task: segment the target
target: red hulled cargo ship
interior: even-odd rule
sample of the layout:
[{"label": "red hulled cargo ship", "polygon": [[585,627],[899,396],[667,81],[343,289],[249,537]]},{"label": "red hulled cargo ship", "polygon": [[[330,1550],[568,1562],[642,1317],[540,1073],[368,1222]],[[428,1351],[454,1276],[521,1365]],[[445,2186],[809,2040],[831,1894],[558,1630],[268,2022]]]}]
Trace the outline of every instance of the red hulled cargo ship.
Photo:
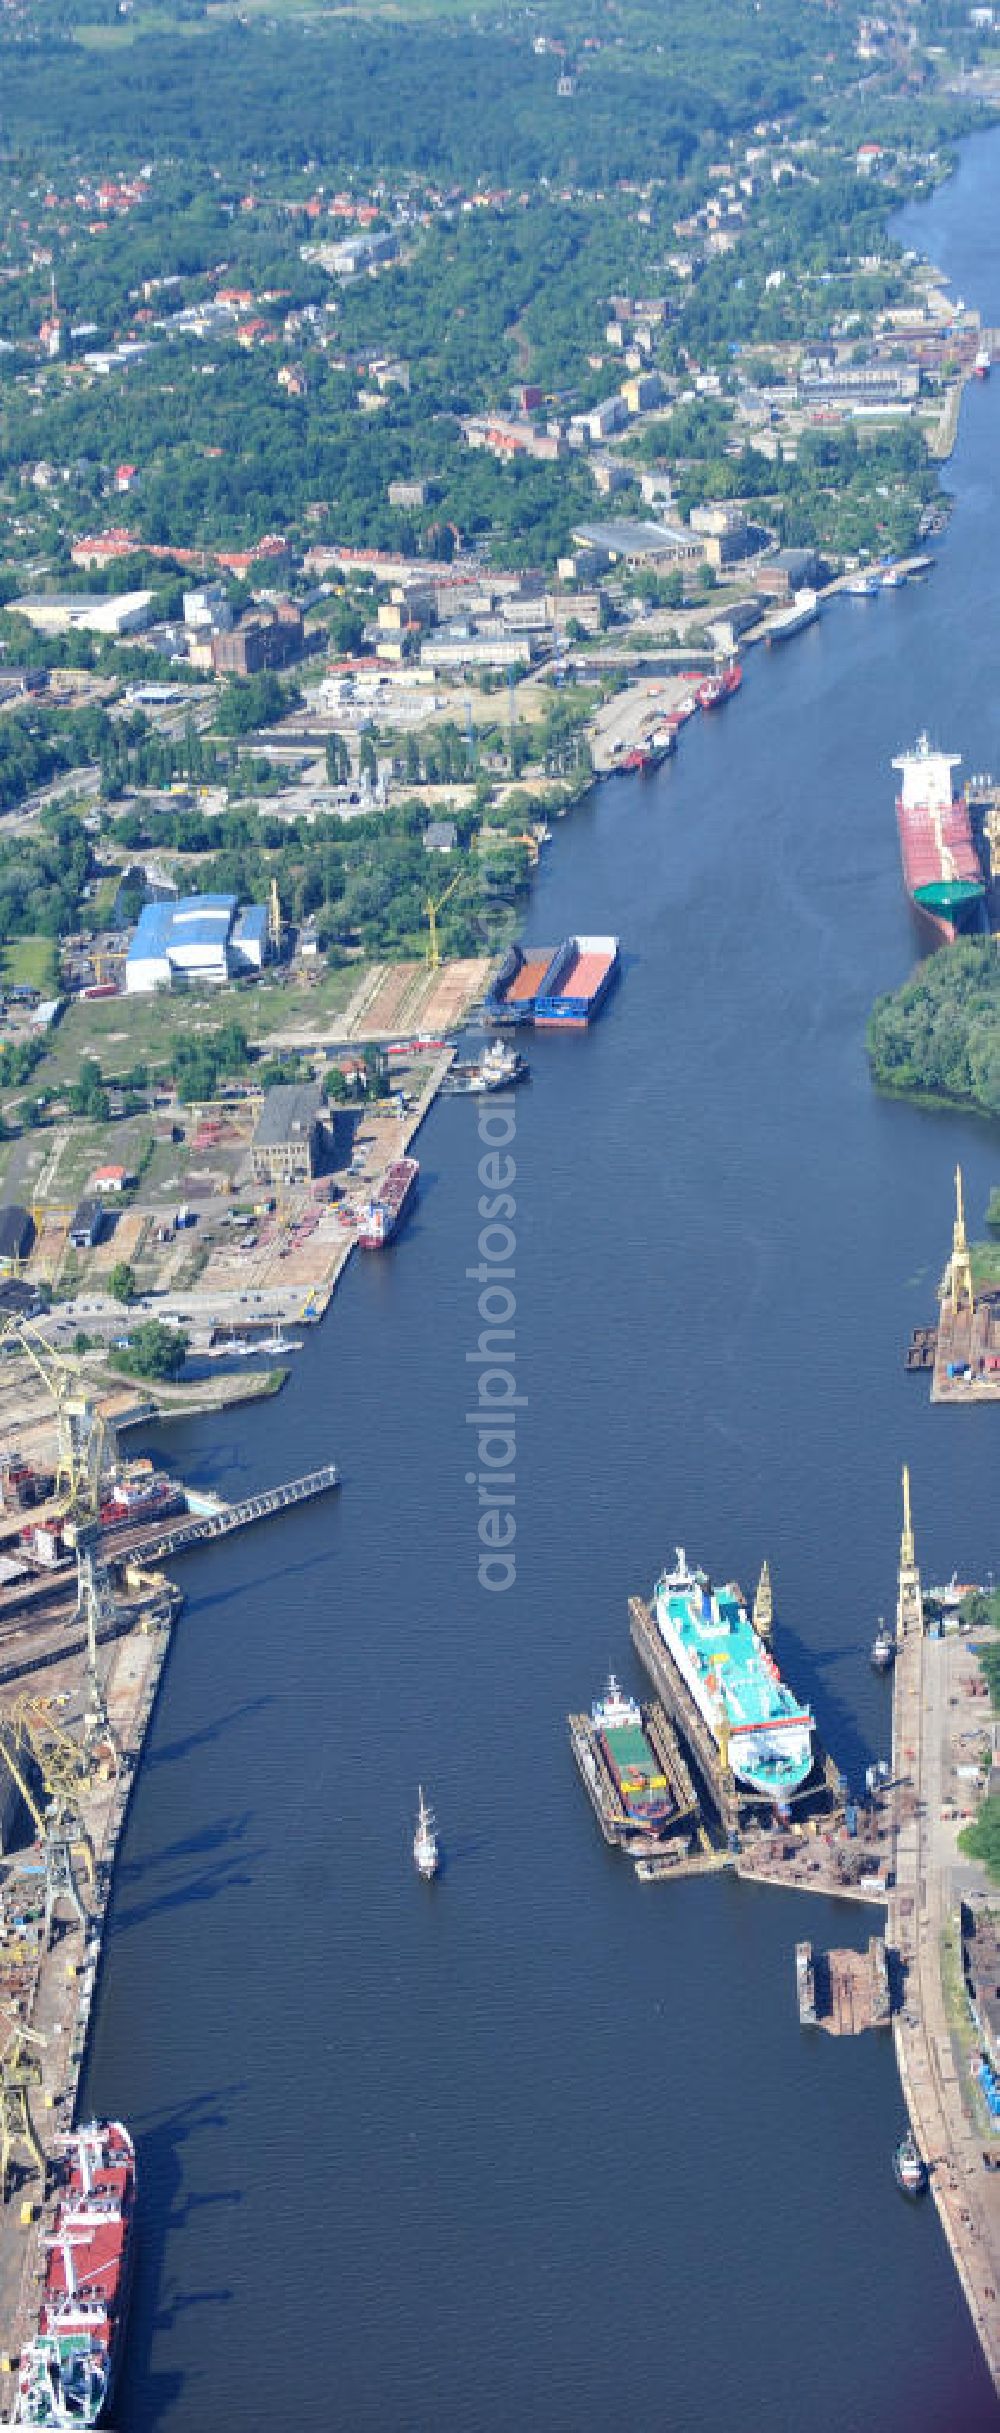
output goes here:
[{"label": "red hulled cargo ship", "polygon": [[733,696],[739,689],[742,683],[742,668],[737,662],[722,671],[707,677],[698,685],[696,696],[699,707],[705,710],[719,706]]},{"label": "red hulled cargo ship", "polygon": [[48,2257],[37,2332],[21,2352],[14,2422],[24,2425],[50,2427],[91,2427],[100,2424],[111,2401],[122,2348],[129,2300],[134,2240],[136,2189],[135,2153],[129,2133],[120,2122],[103,2122],[81,2128],[68,2138],[66,2174],[47,2244]]},{"label": "red hulled cargo ship", "polygon": [[367,1250],[385,1247],[392,1239],[416,1190],[420,1172],[418,1160],[406,1156],[389,1166],[380,1184],[362,1212],[358,1240]]},{"label": "red hulled cargo ship", "polygon": [[912,902],[946,941],[982,927],[985,892],[983,876],[973,840],[969,812],[964,798],[954,793],[952,771],[960,765],[960,757],[934,751],[924,733],[913,751],[899,755],[891,765],[902,774],[896,810],[904,879]]}]

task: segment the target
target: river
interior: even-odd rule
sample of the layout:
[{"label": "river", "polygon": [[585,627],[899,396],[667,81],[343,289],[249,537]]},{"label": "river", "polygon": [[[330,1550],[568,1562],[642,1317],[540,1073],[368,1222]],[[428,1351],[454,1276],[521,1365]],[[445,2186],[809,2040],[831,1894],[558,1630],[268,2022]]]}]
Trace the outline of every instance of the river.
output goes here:
[{"label": "river", "polygon": [[[624,941],[624,980],[592,1034],[531,1042],[532,1083],[516,1099],[517,1583],[505,1594],[479,1586],[472,1429],[480,1145],[473,1102],[442,1101],[421,1136],[422,1200],[390,1255],[356,1260],[279,1403],[163,1435],[168,1454],[197,1479],[242,1492],[334,1457],[345,1472],[340,1496],[183,1561],[186,1597],[124,1843],[84,2097],[131,2120],[140,2142],[142,2232],[126,2367],[114,2416],[123,2433],[278,2433],[301,2423],[345,2433],[591,2433],[618,2421],[703,2433],[737,2421],[746,2433],[979,2433],[1000,2419],[933,2209],[902,2205],[889,2166],[903,2111],[890,2044],[803,2036],[796,2017],[793,1942],[861,1939],[877,1916],[722,1880],[647,1888],[600,1841],[565,1741],[565,1713],[598,1695],[611,1663],[637,1688],[626,1610],[679,1540],[720,1576],[773,1569],[780,1660],[854,1784],[889,1740],[890,1690],[867,1665],[874,1621],[894,1601],[901,1461],[910,1460],[923,1576],[982,1576],[993,1565],[1000,1412],[936,1413],[901,1361],[911,1326],[931,1316],[960,1157],[975,1223],[1000,1172],[1000,1140],[981,1123],[878,1101],[868,1082],[862,1036],[871,996],[903,978],[920,946],[901,888],[889,761],[925,724],[973,770],[996,764],[999,380],[968,394],[954,465],[955,519],[930,581],[872,602],[840,600],[783,652],[752,654],[740,699],[694,726],[657,777],[604,784],[557,832],[536,887],[530,935],[614,929]],[[958,177],[903,228],[1000,325],[1000,133],[966,146]],[[408,1849],[418,1778],[431,1789],[448,1854],[431,1890],[415,1882]]]}]

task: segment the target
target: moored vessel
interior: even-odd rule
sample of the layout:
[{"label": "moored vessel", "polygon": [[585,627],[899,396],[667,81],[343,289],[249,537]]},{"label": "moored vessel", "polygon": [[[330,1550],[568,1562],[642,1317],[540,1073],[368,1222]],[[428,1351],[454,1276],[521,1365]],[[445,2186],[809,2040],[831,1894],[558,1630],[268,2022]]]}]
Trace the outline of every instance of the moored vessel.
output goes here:
[{"label": "moored vessel", "polygon": [[124,2338],[133,2258],[136,2181],[134,2146],[122,2123],[106,2122],[86,2125],[67,2138],[66,2175],[46,2245],[48,2256],[37,2331],[21,2352],[14,2423],[43,2427],[96,2427],[111,2401]]},{"label": "moored vessel", "polygon": [[819,616],[819,597],[812,588],[803,588],[796,592],[790,605],[769,620],[765,630],[768,645],[782,641],[801,631]]},{"label": "moored vessel", "polygon": [[851,597],[871,598],[877,596],[881,587],[878,576],[874,573],[859,572],[848,578],[841,588]]},{"label": "moored vessel", "polygon": [[815,1961],[812,1942],[802,1941],[796,1944],[796,1987],[799,2018],[802,2025],[818,2025]]},{"label": "moored vessel", "polygon": [[903,2194],[913,2200],[925,2192],[928,2182],[927,2167],[911,2131],[907,2130],[893,2151],[893,2169],[897,2184]]},{"label": "moored vessel", "polygon": [[589,1024],[599,1010],[617,974],[619,966],[619,940],[613,936],[574,936],[563,941],[546,973],[535,1004],[534,1019],[536,1027],[581,1028]]},{"label": "moored vessel", "polygon": [[357,1238],[364,1248],[373,1249],[386,1246],[392,1239],[416,1190],[420,1172],[418,1160],[406,1156],[396,1161],[388,1167],[377,1189],[362,1210]]},{"label": "moored vessel", "polygon": [[896,756],[891,764],[902,776],[896,808],[904,881],[913,904],[950,943],[959,933],[981,928],[985,898],[984,880],[972,837],[969,812],[964,798],[954,793],[952,771],[960,766],[960,756],[934,751],[925,732],[913,750]]},{"label": "moored vessel", "polygon": [[444,1089],[448,1094],[479,1094],[490,1093],[520,1084],[530,1077],[530,1069],[525,1059],[505,1041],[497,1040],[492,1042],[478,1062],[460,1061],[453,1064],[445,1078]]},{"label": "moored vessel", "polygon": [[611,1673],[603,1698],[593,1704],[590,1714],[604,1760],[620,1798],[628,1824],[644,1834],[657,1834],[673,1816],[675,1803],[662,1768],[646,1734],[639,1703],[623,1693],[615,1676]]},{"label": "moored vessel", "polygon": [[885,1673],[891,1669],[895,1659],[896,1645],[894,1633],[888,1627],[884,1619],[880,1617],[878,1626],[871,1650],[871,1664],[876,1671]]},{"label": "moored vessel", "polygon": [[584,1028],[599,1010],[619,970],[619,940],[612,936],[569,936],[555,949],[528,949],[516,943],[509,948],[484,1000],[483,1018],[487,1023],[506,1026],[532,1022],[538,1027]]},{"label": "moored vessel", "polygon": [[732,1776],[755,1796],[767,1798],[780,1813],[809,1780],[814,1764],[814,1719],[783,1683],[776,1661],[748,1617],[740,1592],[733,1582],[714,1590],[705,1572],[690,1568],[683,1548],[677,1548],[675,1570],[663,1574],[653,1590],[653,1615],[658,1632]]},{"label": "moored vessel", "polygon": [[742,668],[737,662],[728,667],[703,679],[697,687],[696,699],[701,709],[708,710],[720,705],[733,696],[739,689],[742,683]]},{"label": "moored vessel", "polygon": [[413,1842],[413,1857],[418,1874],[425,1880],[431,1880],[438,1872],[440,1864],[440,1852],[437,1838],[435,1819],[420,1787],[418,1793],[418,1817]]},{"label": "moored vessel", "polygon": [[618,769],[623,773],[637,773],[648,774],[660,765],[665,753],[649,738],[631,747],[617,764]]}]

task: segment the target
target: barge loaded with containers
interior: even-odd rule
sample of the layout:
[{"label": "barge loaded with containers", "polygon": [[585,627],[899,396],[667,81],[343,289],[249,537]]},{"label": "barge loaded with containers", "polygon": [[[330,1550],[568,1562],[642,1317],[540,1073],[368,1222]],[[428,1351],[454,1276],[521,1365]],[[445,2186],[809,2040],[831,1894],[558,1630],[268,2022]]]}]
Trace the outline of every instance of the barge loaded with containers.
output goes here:
[{"label": "barge loaded with containers", "polygon": [[619,970],[619,940],[613,936],[570,936],[554,950],[511,946],[486,996],[482,1013],[487,1024],[509,1026],[532,1023],[537,1027],[585,1028],[599,1010]]},{"label": "barge loaded with containers", "polygon": [[366,1250],[386,1247],[396,1232],[416,1190],[420,1172],[418,1160],[407,1156],[396,1161],[388,1167],[377,1189],[362,1211],[357,1240]]},{"label": "barge loaded with containers", "polygon": [[933,750],[925,733],[921,735],[914,750],[897,756],[891,765],[902,774],[896,810],[904,879],[911,901],[946,941],[952,942],[958,934],[983,929],[986,885],[973,840],[969,810],[964,797],[955,795],[951,772],[960,765],[960,757]]}]

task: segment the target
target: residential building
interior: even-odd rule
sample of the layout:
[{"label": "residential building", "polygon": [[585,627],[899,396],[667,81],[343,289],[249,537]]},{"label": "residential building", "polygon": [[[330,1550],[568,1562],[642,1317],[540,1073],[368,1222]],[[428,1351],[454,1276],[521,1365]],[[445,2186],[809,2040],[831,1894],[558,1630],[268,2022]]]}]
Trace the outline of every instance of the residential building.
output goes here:
[{"label": "residential building", "polygon": [[256,611],[227,631],[213,632],[211,639],[212,666],[216,673],[246,677],[267,669],[282,668],[301,654],[304,637],[301,613],[293,603],[282,602],[271,612]]}]

